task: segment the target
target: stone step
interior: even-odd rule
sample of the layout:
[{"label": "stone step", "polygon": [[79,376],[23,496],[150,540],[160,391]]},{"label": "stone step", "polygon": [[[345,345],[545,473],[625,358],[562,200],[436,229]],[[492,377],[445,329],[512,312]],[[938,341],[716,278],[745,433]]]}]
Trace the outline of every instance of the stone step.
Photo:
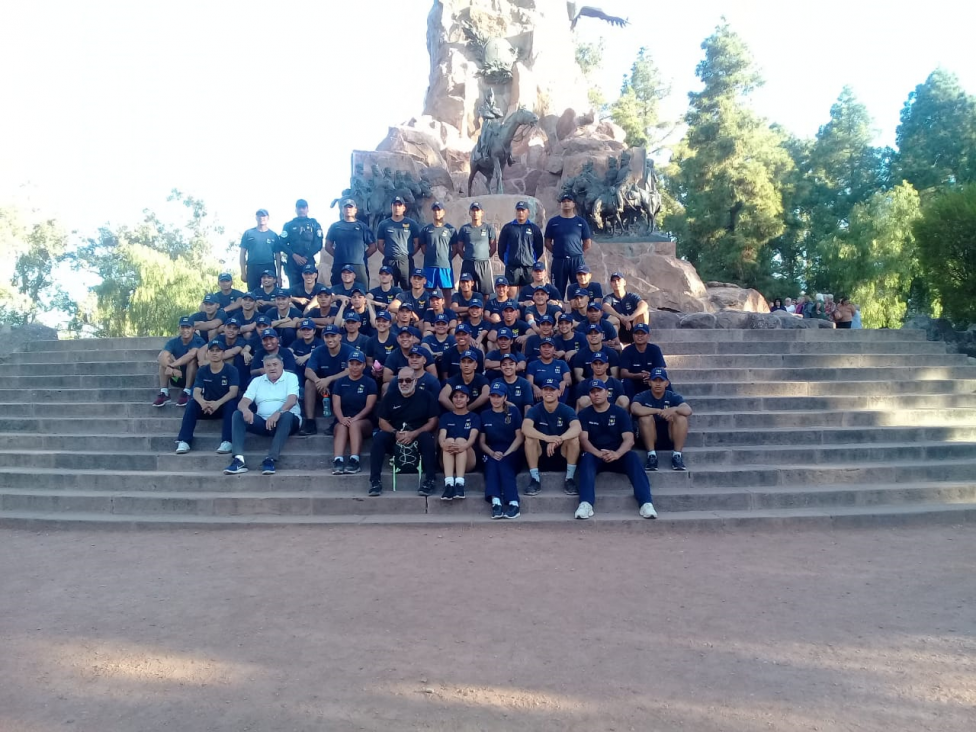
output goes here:
[{"label": "stone step", "polygon": [[[0,467],[0,485],[10,489],[32,490],[171,491],[192,493],[203,491],[252,491],[256,490],[301,491],[320,489],[340,482],[361,486],[365,492],[368,482],[367,475],[345,476],[326,475],[321,471],[292,469],[288,453],[283,453],[276,476],[261,476],[258,462],[248,462],[252,472],[237,476],[224,476],[219,461],[214,469],[206,471],[181,471],[97,470],[27,467]],[[665,469],[649,474],[653,487],[694,489],[818,485],[832,486],[865,483],[887,485],[909,482],[963,481],[972,479],[976,472],[976,459],[944,459],[934,462],[891,460],[873,463],[862,460],[829,464],[791,465],[714,465],[696,466],[689,453],[689,472],[677,472]],[[605,473],[597,477],[599,486],[620,486],[621,477]],[[473,492],[483,489],[483,475],[474,472],[468,479]],[[548,491],[559,491],[562,479],[554,475],[548,482]],[[417,475],[410,475],[399,478],[404,485],[417,486]],[[519,479],[521,486],[528,478],[524,472]]]}]

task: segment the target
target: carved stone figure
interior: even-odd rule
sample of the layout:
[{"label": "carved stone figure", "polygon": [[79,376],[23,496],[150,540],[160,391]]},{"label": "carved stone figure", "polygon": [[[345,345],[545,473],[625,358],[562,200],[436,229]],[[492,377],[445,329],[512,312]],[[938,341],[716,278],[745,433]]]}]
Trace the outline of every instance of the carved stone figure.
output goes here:
[{"label": "carved stone figure", "polygon": [[526,109],[520,108],[501,123],[486,150],[482,150],[479,144],[472,150],[470,164],[471,169],[468,184],[468,195],[471,196],[473,180],[479,172],[486,177],[489,193],[502,193],[502,168],[511,163],[512,144],[519,128],[537,124],[539,120],[536,114]]},{"label": "carved stone figure", "polygon": [[579,174],[569,179],[563,187],[562,193],[569,193],[577,203],[577,209],[591,224],[595,231],[605,236],[651,234],[655,228],[655,218],[661,207],[661,198],[656,189],[656,179],[652,176],[641,182],[633,182],[630,165],[633,154],[625,150],[618,158],[612,156],[607,159],[607,171],[601,178],[594,173],[592,161],[585,163]]},{"label": "carved stone figure", "polygon": [[582,6],[577,9],[577,3],[573,2],[567,2],[567,8],[571,22],[571,29],[575,29],[577,23],[581,17],[591,17],[600,19],[618,27],[624,27],[629,24],[629,20],[615,16],[609,15],[602,10],[591,6]]},{"label": "carved stone figure", "polygon": [[509,40],[502,38],[485,36],[475,25],[465,20],[462,24],[463,31],[468,39],[468,45],[474,53],[480,66],[480,74],[491,83],[502,83],[510,81],[513,75],[512,70],[519,57],[519,51]]}]

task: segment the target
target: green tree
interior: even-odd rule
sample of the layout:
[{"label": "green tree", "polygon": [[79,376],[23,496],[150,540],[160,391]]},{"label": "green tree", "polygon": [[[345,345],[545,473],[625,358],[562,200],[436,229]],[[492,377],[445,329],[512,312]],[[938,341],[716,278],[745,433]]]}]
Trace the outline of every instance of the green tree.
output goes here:
[{"label": "green tree", "polygon": [[674,124],[660,118],[660,104],[670,93],[670,86],[662,82],[661,73],[644,47],[641,47],[629,73],[624,76],[619,98],[611,105],[611,119],[626,132],[626,143],[632,147],[645,147],[650,152],[655,152],[674,128]]},{"label": "green tree", "polygon": [[929,288],[939,294],[944,314],[958,326],[976,323],[976,183],[938,193],[926,202],[921,219],[916,222],[914,229],[924,278]]},{"label": "green tree", "polygon": [[7,268],[0,284],[0,322],[23,324],[35,322],[41,314],[61,310],[70,313],[73,309],[73,303],[56,281],[57,270],[66,257],[69,236],[55,220],[41,220],[29,226],[23,222],[21,214],[13,208],[0,209],[0,257]]},{"label": "green tree", "polygon": [[785,136],[756,115],[747,105],[747,97],[761,82],[744,41],[724,23],[701,45],[706,54],[695,71],[705,86],[702,91],[689,94],[691,107],[686,115],[687,135],[676,151],[670,179],[676,200],[684,210],[672,218],[681,253],[696,265],[703,278],[730,281],[763,289],[770,283],[767,266],[772,256],[764,248],[784,232],[782,195],[779,188],[794,164],[784,146]]},{"label": "green tree", "polygon": [[598,42],[577,42],[575,59],[589,85],[588,94],[589,101],[598,114],[603,112],[606,108],[606,100],[602,89],[593,81],[593,77],[602,67],[605,49],[605,40],[601,37]]},{"label": "green tree", "polygon": [[940,186],[976,182],[976,98],[965,93],[955,75],[939,67],[910,94],[901,111],[901,122],[896,132],[896,143],[899,151],[896,162],[896,172],[899,179],[907,180],[921,193]]}]

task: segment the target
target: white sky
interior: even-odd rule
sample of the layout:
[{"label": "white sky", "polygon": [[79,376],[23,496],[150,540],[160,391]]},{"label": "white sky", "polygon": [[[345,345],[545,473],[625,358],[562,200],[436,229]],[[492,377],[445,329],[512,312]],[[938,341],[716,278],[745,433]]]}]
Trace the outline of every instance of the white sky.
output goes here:
[{"label": "white sky", "polygon": [[[337,216],[327,206],[348,183],[350,150],[375,148],[390,126],[420,114],[429,73],[425,37],[429,0],[391,0],[260,2],[61,0],[5,0],[0,6],[0,64],[4,101],[0,124],[0,205],[14,203],[59,218],[66,227],[90,234],[99,224],[136,222],[143,208],[164,209],[166,195],[174,187],[203,199],[234,239],[252,225],[255,208],[268,207],[275,229],[292,217],[295,198],[308,198],[312,214],[325,224]],[[582,39],[608,38],[604,77],[608,93],[614,95],[641,45],[646,45],[673,86],[673,109],[683,111],[704,40],[724,15],[748,43],[768,83],[753,97],[757,111],[800,135],[813,136],[844,84],[850,84],[875,117],[879,143],[892,144],[902,105],[910,91],[939,64],[956,73],[969,91],[976,91],[976,69],[971,50],[976,4],[944,0],[878,3],[826,0],[815,3],[771,1],[656,3],[639,0],[592,0],[592,4],[631,20],[631,26],[621,31],[589,18],[580,22]]]}]

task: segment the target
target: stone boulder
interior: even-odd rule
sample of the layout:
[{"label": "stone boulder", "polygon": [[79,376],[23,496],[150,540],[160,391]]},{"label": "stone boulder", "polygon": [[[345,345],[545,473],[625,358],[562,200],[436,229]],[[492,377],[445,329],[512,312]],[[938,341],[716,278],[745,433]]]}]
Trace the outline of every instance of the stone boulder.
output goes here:
[{"label": "stone boulder", "polygon": [[715,315],[711,313],[691,313],[680,316],[679,327],[683,329],[713,329],[717,327],[717,319]]},{"label": "stone boulder", "polygon": [[725,309],[732,309],[750,312],[769,313],[769,306],[765,299],[758,291],[751,289],[746,289],[722,282],[720,286],[714,286],[710,282],[707,286],[707,298],[711,308],[717,311]]},{"label": "stone boulder", "polygon": [[386,137],[377,147],[378,151],[399,153],[410,157],[427,167],[446,168],[447,163],[441,152],[442,143],[433,135],[423,130],[404,126],[390,127]]},{"label": "stone boulder", "polygon": [[749,327],[749,314],[740,310],[726,309],[715,313],[715,317],[716,327],[726,329],[745,329]]},{"label": "stone boulder", "polygon": [[653,330],[664,330],[677,329],[679,326],[681,314],[668,311],[651,309],[649,312],[650,328]]},{"label": "stone boulder", "polygon": [[759,330],[774,329],[779,329],[783,328],[783,324],[780,319],[774,313],[748,313],[748,319],[746,328]]}]

